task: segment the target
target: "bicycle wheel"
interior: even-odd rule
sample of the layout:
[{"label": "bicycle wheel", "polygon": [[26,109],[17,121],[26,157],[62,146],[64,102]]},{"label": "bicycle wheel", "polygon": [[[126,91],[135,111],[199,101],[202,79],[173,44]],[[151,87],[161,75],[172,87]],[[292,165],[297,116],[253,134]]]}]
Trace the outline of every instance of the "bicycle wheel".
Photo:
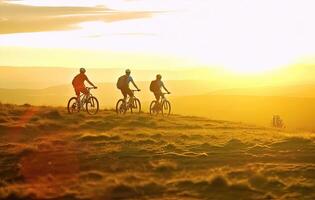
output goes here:
[{"label": "bicycle wheel", "polygon": [[117,103],[116,104],[116,113],[119,114],[125,114],[126,112],[125,103],[123,99],[119,99]]},{"label": "bicycle wheel", "polygon": [[150,105],[150,114],[153,115],[157,115],[159,112],[159,110],[157,106],[158,106],[158,104],[156,100],[153,100]]},{"label": "bicycle wheel", "polygon": [[136,113],[140,113],[141,111],[141,104],[139,99],[135,98],[133,100],[132,106],[131,104],[130,109],[131,113],[135,112]]},{"label": "bicycle wheel", "polygon": [[71,97],[68,102],[67,107],[68,113],[71,114],[75,112],[79,112],[80,110],[80,106],[79,106],[77,101],[77,97]]},{"label": "bicycle wheel", "polygon": [[99,103],[97,99],[98,98],[91,96],[93,97],[89,97],[86,103],[86,110],[88,114],[93,115],[97,114],[97,113],[99,110]]},{"label": "bicycle wheel", "polygon": [[165,116],[169,116],[171,111],[171,105],[169,101],[167,100],[165,100],[162,104],[162,115]]}]

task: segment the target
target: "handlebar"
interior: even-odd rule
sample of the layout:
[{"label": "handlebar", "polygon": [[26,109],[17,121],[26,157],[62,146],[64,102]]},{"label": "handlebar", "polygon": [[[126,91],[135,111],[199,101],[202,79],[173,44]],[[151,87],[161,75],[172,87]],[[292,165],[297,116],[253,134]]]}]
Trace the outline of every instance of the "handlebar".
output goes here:
[{"label": "handlebar", "polygon": [[93,89],[97,89],[97,87],[87,87],[85,88],[89,90]]}]

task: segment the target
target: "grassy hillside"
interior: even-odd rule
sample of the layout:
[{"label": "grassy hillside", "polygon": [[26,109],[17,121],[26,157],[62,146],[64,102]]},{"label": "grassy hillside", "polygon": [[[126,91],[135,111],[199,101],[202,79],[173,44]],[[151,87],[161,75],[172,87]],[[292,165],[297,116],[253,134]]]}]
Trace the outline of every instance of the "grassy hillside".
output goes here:
[{"label": "grassy hillside", "polygon": [[315,98],[278,97],[266,96],[248,96],[226,95],[197,95],[195,96],[191,96],[172,98],[173,110],[176,113],[188,115],[194,115],[234,121],[240,121],[255,124],[270,126],[272,117],[274,115],[280,115],[283,119],[287,127],[292,128],[315,130]]},{"label": "grassy hillside", "polygon": [[147,114],[118,116],[111,111],[101,111],[97,116],[89,116],[84,113],[69,116],[63,108],[18,106],[0,104],[0,199],[160,199],[297,199],[314,199],[315,179],[315,137],[312,133],[288,132],[238,123],[175,115],[168,118],[147,116]]}]

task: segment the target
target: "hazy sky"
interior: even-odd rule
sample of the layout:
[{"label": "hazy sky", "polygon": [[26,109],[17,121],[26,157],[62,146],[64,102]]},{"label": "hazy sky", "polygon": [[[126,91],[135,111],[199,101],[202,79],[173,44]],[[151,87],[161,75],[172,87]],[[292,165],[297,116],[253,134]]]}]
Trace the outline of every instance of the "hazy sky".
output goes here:
[{"label": "hazy sky", "polygon": [[60,66],[71,67],[83,65],[94,67],[123,67],[127,65],[139,68],[169,68],[173,67],[214,66],[239,72],[260,72],[300,62],[312,61],[315,56],[315,28],[314,24],[315,14],[314,10],[315,4],[314,0],[104,0],[68,1],[58,0],[46,0],[34,1],[30,0],[10,1],[0,1],[0,65],[37,66]]}]

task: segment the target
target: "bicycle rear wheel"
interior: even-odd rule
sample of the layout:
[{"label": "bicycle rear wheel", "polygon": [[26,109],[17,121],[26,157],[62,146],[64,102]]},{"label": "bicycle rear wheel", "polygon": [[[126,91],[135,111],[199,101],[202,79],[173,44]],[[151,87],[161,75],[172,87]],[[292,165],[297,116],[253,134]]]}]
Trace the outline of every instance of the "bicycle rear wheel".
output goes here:
[{"label": "bicycle rear wheel", "polygon": [[88,114],[93,115],[97,114],[97,113],[99,110],[99,103],[97,99],[98,98],[91,96],[93,97],[89,97],[86,103],[86,110]]},{"label": "bicycle rear wheel", "polygon": [[125,114],[126,112],[125,102],[124,99],[119,99],[117,103],[116,104],[116,113],[119,114]]},{"label": "bicycle rear wheel", "polygon": [[135,98],[133,100],[132,106],[131,104],[130,109],[131,113],[135,112],[136,113],[140,113],[141,111],[141,104],[139,99]]},{"label": "bicycle rear wheel", "polygon": [[167,100],[165,100],[162,105],[162,115],[165,116],[169,116],[171,111],[171,105],[169,101]]},{"label": "bicycle rear wheel", "polygon": [[77,101],[77,97],[71,97],[68,102],[67,107],[68,113],[71,114],[75,112],[79,112],[80,111],[80,107]]},{"label": "bicycle rear wheel", "polygon": [[150,114],[153,115],[157,115],[159,113],[158,102],[155,100],[153,100],[150,105]]}]

